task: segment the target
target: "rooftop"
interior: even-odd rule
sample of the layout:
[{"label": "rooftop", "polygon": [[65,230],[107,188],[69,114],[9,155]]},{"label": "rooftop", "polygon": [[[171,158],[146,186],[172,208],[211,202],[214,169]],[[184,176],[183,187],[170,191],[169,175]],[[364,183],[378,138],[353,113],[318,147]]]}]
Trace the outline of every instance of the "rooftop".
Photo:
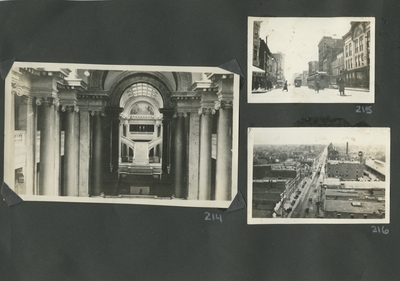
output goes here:
[{"label": "rooftop", "polygon": [[326,163],[335,165],[340,163],[351,164],[363,164],[358,161],[341,160],[328,160],[328,162]]},{"label": "rooftop", "polygon": [[366,166],[378,172],[383,175],[385,175],[386,171],[386,163],[378,160],[367,159],[365,163]]},{"label": "rooftop", "polygon": [[[380,213],[385,211],[385,202],[369,201],[371,202],[365,201],[359,202],[355,201],[345,200],[325,200],[324,210],[328,212],[332,212],[337,211],[338,213],[342,212],[347,213],[363,213],[365,214]],[[359,203],[361,204],[354,204]]]}]

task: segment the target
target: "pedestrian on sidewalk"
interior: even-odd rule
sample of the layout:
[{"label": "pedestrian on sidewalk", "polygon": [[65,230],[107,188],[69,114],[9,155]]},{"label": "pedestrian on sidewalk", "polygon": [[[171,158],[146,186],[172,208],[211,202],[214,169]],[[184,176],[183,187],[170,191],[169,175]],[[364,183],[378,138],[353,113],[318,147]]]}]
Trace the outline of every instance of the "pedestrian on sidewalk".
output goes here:
[{"label": "pedestrian on sidewalk", "polygon": [[284,86],[282,90],[282,91],[286,90],[288,93],[288,88],[287,79],[284,84]]},{"label": "pedestrian on sidewalk", "polygon": [[338,82],[339,88],[339,92],[341,96],[345,96],[345,83],[342,77],[341,77]]},{"label": "pedestrian on sidewalk", "polygon": [[320,84],[319,80],[316,80],[315,87],[317,93],[319,93],[320,85]]}]

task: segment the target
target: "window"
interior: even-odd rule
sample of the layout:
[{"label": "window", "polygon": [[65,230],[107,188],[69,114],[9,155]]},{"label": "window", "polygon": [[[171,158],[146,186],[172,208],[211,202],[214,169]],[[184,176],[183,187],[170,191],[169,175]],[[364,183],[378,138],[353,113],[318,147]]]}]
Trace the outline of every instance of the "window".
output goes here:
[{"label": "window", "polygon": [[349,43],[349,56],[353,55],[352,54],[352,45],[353,44]]},{"label": "window", "polygon": [[355,53],[359,52],[358,51],[358,40],[357,38],[354,42],[355,49]]},{"label": "window", "polygon": [[348,45],[346,45],[345,48],[345,54],[347,58],[348,56]]},{"label": "window", "polygon": [[359,41],[360,52],[361,51],[363,51],[363,36],[360,36]]},{"label": "window", "polygon": [[130,132],[137,132],[141,133],[150,132],[154,132],[154,125],[142,125],[130,124],[129,129]]}]

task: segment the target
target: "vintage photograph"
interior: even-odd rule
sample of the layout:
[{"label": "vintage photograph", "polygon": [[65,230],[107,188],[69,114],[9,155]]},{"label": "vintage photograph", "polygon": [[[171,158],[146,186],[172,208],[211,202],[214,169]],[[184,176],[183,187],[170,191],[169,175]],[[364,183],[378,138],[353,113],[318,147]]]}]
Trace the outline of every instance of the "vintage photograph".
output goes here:
[{"label": "vintage photograph", "polygon": [[389,223],[390,173],[390,128],[342,128],[306,128],[248,128],[248,224],[328,223],[342,223]]},{"label": "vintage photograph", "polygon": [[296,18],[266,17],[260,18],[248,17],[248,103],[374,103],[375,37],[375,17]]},{"label": "vintage photograph", "polygon": [[228,208],[237,191],[238,100],[239,82],[238,75],[216,67],[123,66],[115,65],[97,65],[15,62],[7,77],[5,93],[5,147],[4,182],[24,200],[140,204]]}]

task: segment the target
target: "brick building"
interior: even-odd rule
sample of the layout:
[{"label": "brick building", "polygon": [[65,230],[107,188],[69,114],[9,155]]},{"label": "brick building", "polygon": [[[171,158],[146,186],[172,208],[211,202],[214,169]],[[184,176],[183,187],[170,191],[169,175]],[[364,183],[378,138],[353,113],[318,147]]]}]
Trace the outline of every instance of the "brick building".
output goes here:
[{"label": "brick building", "polygon": [[351,29],[342,37],[344,42],[344,58],[345,80],[347,87],[352,87],[369,88],[370,56],[370,40],[371,36],[370,31],[370,22],[351,22]]},{"label": "brick building", "polygon": [[332,62],[334,59],[338,51],[343,50],[344,43],[343,39],[336,39],[331,37],[325,36],[323,36],[320,41],[318,45],[319,59],[318,61],[319,65],[319,70],[327,73],[328,81],[330,84],[333,80],[333,73]]}]

